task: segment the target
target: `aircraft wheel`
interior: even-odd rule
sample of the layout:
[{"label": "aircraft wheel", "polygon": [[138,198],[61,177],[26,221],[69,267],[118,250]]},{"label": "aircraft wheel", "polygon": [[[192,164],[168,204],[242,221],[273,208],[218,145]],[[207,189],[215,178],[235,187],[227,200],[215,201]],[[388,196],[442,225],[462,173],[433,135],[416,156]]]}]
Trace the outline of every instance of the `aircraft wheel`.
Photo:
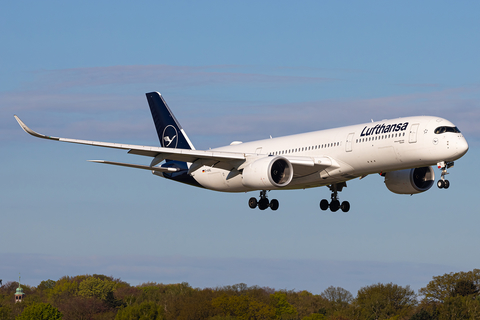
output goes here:
[{"label": "aircraft wheel", "polygon": [[257,199],[253,197],[249,199],[248,204],[251,209],[253,209],[257,207]]},{"label": "aircraft wheel", "polygon": [[264,210],[268,208],[269,206],[269,202],[267,198],[263,198],[259,200],[258,205],[258,206],[260,210]]},{"label": "aircraft wheel", "polygon": [[324,211],[328,209],[329,205],[328,200],[324,199],[320,201],[320,209]]},{"label": "aircraft wheel", "polygon": [[275,211],[276,210],[279,208],[279,203],[277,199],[272,199],[270,202],[270,206],[271,210]]},{"label": "aircraft wheel", "polygon": [[343,201],[340,207],[342,211],[346,213],[347,212],[350,210],[350,205],[348,201],[344,201],[344,203]]},{"label": "aircraft wheel", "polygon": [[439,180],[437,183],[437,187],[441,189],[445,187],[445,181],[443,180]]},{"label": "aircraft wheel", "polygon": [[450,184],[451,183],[447,180],[445,180],[444,183],[444,188],[447,189],[449,188]]},{"label": "aircraft wheel", "polygon": [[330,210],[333,212],[335,212],[339,210],[340,208],[340,202],[337,200],[332,200],[332,202],[330,204]]}]

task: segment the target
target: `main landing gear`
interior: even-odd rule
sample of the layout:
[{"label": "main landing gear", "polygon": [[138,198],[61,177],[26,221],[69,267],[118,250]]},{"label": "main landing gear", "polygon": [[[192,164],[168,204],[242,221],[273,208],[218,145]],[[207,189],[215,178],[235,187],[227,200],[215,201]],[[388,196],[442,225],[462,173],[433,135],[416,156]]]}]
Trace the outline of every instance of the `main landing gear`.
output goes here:
[{"label": "main landing gear", "polygon": [[447,169],[448,169],[454,166],[454,162],[446,162],[442,161],[437,164],[438,168],[442,170],[441,177],[441,178],[437,183],[437,187],[441,189],[448,189],[450,185],[450,182],[444,178],[448,174]]},{"label": "main landing gear", "polygon": [[257,202],[257,199],[253,197],[249,199],[248,206],[253,209],[257,207],[257,205],[260,210],[264,210],[269,207],[273,210],[277,210],[279,206],[279,204],[278,200],[274,199],[273,198],[270,202],[268,199],[266,194],[267,192],[266,190],[262,190],[261,192],[260,190],[260,198]]},{"label": "main landing gear", "polygon": [[342,183],[329,185],[328,187],[332,192],[331,198],[331,202],[329,204],[328,200],[324,199],[320,201],[320,206],[321,210],[327,210],[329,207],[332,212],[336,212],[340,209],[344,212],[348,212],[350,208],[350,205],[348,201],[343,201],[341,204],[338,198],[338,192],[342,191],[343,187],[347,187],[345,182]]}]

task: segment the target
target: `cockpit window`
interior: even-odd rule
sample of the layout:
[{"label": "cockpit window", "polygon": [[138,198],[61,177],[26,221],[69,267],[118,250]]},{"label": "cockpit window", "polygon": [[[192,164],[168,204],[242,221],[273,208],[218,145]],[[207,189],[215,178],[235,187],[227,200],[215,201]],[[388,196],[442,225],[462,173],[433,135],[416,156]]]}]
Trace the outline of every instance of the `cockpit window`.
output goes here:
[{"label": "cockpit window", "polygon": [[453,127],[443,126],[441,127],[437,127],[434,132],[436,133],[434,134],[441,134],[449,132],[452,133],[460,133],[460,131],[457,127]]}]

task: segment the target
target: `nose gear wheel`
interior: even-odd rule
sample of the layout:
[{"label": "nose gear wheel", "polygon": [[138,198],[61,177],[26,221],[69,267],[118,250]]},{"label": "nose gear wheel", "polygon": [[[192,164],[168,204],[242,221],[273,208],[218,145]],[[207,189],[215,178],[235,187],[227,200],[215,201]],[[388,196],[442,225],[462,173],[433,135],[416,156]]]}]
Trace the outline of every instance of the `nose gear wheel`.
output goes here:
[{"label": "nose gear wheel", "polygon": [[442,171],[441,175],[441,179],[437,182],[437,187],[441,189],[448,189],[450,185],[450,184],[449,180],[446,180],[445,177],[448,173],[449,174],[446,170],[454,166],[454,162],[446,162],[442,161],[437,164],[438,166]]}]

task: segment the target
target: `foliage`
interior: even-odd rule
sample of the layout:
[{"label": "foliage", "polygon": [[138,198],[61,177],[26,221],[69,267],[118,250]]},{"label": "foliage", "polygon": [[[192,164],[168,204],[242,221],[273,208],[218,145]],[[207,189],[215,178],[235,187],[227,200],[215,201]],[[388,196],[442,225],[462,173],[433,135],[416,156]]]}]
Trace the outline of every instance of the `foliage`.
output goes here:
[{"label": "foliage", "polygon": [[316,313],[312,314],[301,319],[304,320],[327,320],[327,318],[326,316],[322,314],[321,314]]},{"label": "foliage", "polygon": [[25,308],[21,314],[15,320],[57,320],[62,319],[63,315],[59,311],[58,309],[54,307],[50,304],[44,303],[40,303],[36,304],[33,304]]},{"label": "foliage", "polygon": [[337,287],[331,286],[326,289],[325,289],[321,295],[323,297],[334,304],[336,307],[340,308],[344,308],[348,306],[353,300],[353,295],[347,290],[340,287]]},{"label": "foliage", "polygon": [[351,293],[342,288],[331,286],[318,295],[306,291],[276,290],[267,287],[249,286],[243,283],[221,287],[200,289],[191,287],[188,283],[166,284],[151,282],[133,286],[112,277],[101,275],[80,275],[73,277],[65,276],[56,281],[50,280],[42,281],[36,288],[24,285],[25,299],[20,303],[15,303],[14,294],[19,282],[8,282],[0,288],[0,319],[9,320],[31,318],[35,316],[30,311],[51,308],[67,319],[90,319],[94,320],[139,319],[185,320],[189,319],[208,320],[278,319],[313,320],[361,320],[365,319],[406,320],[480,319],[479,270],[468,272],[438,276],[421,291],[425,297],[419,306],[415,294],[408,286],[402,287],[391,283],[385,284],[379,283],[361,288],[354,300]]},{"label": "foliage", "polygon": [[4,306],[0,305],[0,319],[10,319],[11,317],[12,312],[12,308],[9,306],[8,305]]},{"label": "foliage", "polygon": [[281,292],[277,292],[273,294],[271,294],[271,303],[275,309],[275,314],[277,319],[297,319],[298,313],[295,307],[292,306],[287,300],[287,296],[285,293]]},{"label": "foliage", "polygon": [[434,276],[432,281],[429,282],[426,287],[420,289],[419,294],[424,296],[424,299],[428,301],[436,301],[443,302],[449,297],[454,296],[456,285],[462,281],[467,281],[473,283],[477,290],[480,289],[480,269],[474,269],[473,271],[465,272],[461,272],[445,274],[441,276]]},{"label": "foliage", "polygon": [[436,312],[430,312],[425,309],[421,309],[411,316],[409,320],[437,320],[438,318],[438,316]]},{"label": "foliage", "polygon": [[459,280],[455,285],[454,289],[452,293],[452,296],[467,296],[472,295],[476,296],[478,294],[479,290],[472,280]]},{"label": "foliage", "polygon": [[463,319],[470,320],[480,319],[480,301],[473,298],[469,296],[459,296],[447,297],[444,302],[440,308],[439,319],[440,320],[454,319],[459,320]]},{"label": "foliage", "polygon": [[164,319],[164,311],[162,307],[157,305],[156,303],[146,301],[138,305],[131,305],[124,308],[120,309],[116,315],[115,320],[160,320]]},{"label": "foliage", "polygon": [[275,319],[276,317],[275,311],[273,307],[269,305],[257,301],[248,295],[233,296],[229,296],[225,294],[220,297],[216,298],[212,301],[212,305],[219,310],[221,316],[231,316],[236,317],[240,320],[255,319]]},{"label": "foliage", "polygon": [[71,277],[66,276],[59,279],[56,283],[54,287],[48,291],[48,296],[51,301],[55,303],[56,302],[62,299],[65,299],[71,296],[75,296],[77,292],[78,288],[78,284],[76,281],[72,281]]},{"label": "foliage", "polygon": [[55,304],[65,317],[67,319],[91,319],[93,316],[109,311],[108,306],[101,300],[94,298],[88,298],[77,296],[73,296],[66,299],[62,299]]},{"label": "foliage", "polygon": [[92,276],[87,278],[80,283],[78,289],[78,295],[85,297],[93,297],[105,300],[109,294],[113,292],[116,287],[116,283],[108,279],[101,279],[97,277]]},{"label": "foliage", "polygon": [[359,290],[355,301],[357,306],[360,310],[359,314],[361,319],[388,319],[397,315],[404,316],[410,312],[417,304],[415,292],[408,287],[410,286],[402,287],[391,283],[387,284],[383,284],[379,283],[374,285],[364,287]]},{"label": "foliage", "polygon": [[56,284],[57,283],[53,280],[49,279],[43,281],[37,286],[36,290],[43,291],[49,290],[54,288]]}]

